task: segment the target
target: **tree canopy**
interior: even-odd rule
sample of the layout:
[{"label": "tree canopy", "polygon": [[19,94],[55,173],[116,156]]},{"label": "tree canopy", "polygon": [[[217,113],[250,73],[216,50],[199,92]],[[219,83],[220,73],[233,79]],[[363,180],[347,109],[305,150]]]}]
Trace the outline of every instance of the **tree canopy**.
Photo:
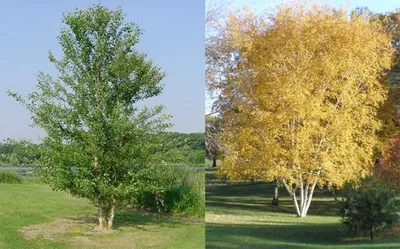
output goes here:
[{"label": "tree canopy", "polygon": [[[394,50],[392,46],[392,37],[380,20],[370,21],[368,17],[354,14],[349,18],[347,10],[320,5],[304,5],[297,3],[279,5],[275,13],[256,15],[249,9],[228,15],[227,38],[231,47],[230,51],[235,51],[234,64],[225,76],[221,91],[230,101],[232,108],[227,108],[221,117],[234,122],[227,122],[222,135],[224,146],[224,160],[220,170],[226,173],[231,180],[238,180],[248,177],[259,177],[269,180],[280,179],[293,199],[298,216],[302,217],[307,214],[316,185],[333,184],[340,187],[347,181],[357,181],[361,178],[370,174],[374,161],[373,157],[378,141],[377,133],[382,127],[377,112],[387,98],[387,87],[383,81],[386,71],[391,68]],[[297,192],[300,191],[298,202]]]}]

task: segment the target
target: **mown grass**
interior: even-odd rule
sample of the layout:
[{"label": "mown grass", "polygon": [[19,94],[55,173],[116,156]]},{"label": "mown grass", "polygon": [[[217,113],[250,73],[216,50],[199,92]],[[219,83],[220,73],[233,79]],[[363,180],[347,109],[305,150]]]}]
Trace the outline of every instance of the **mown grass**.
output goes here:
[{"label": "mown grass", "polygon": [[[307,217],[303,218],[296,217],[293,203],[283,189],[280,189],[280,202],[278,207],[271,204],[273,187],[273,183],[249,183],[231,184],[222,179],[218,179],[215,175],[216,169],[206,169],[206,248],[220,249],[237,248],[245,249],[250,248],[353,248],[400,248],[400,227],[396,227],[395,230],[384,232],[377,236],[376,241],[370,241],[368,236],[351,237],[342,224],[335,201],[327,190],[317,190],[315,194]],[[400,209],[400,200],[398,204]]]},{"label": "mown grass", "polygon": [[159,248],[163,249],[176,248],[204,248],[204,222],[200,220],[187,219],[156,215],[138,213],[133,210],[117,210],[115,221],[115,230],[110,234],[96,232],[92,230],[96,225],[96,218],[97,210],[86,201],[82,199],[76,199],[62,192],[55,192],[45,185],[31,184],[0,184],[0,249],[7,249],[62,249],[75,248],[79,249],[100,248],[113,248],[117,249],[124,248]]}]

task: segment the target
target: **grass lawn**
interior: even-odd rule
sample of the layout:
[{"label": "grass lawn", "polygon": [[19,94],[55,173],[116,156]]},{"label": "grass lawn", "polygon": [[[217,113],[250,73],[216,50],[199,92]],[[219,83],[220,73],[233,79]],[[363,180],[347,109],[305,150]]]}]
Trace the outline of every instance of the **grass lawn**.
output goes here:
[{"label": "grass lawn", "polygon": [[76,199],[62,192],[54,192],[46,185],[28,184],[0,184],[0,249],[57,249],[66,248],[87,249],[91,248],[118,249],[122,248],[137,249],[158,248],[162,249],[189,248],[197,249],[204,248],[204,222],[197,220],[141,214],[130,210],[117,210],[115,220],[115,230],[109,233],[95,231],[97,210],[86,201],[82,199]]},{"label": "grass lawn", "polygon": [[[355,238],[348,235],[345,228],[341,224],[337,207],[331,195],[325,191],[317,190],[314,196],[307,217],[303,218],[296,217],[293,203],[283,188],[280,189],[280,201],[279,206],[271,205],[273,189],[273,183],[252,183],[230,184],[216,178],[214,169],[206,169],[206,249],[219,249],[238,248],[242,249],[251,248],[340,248],[400,248],[400,225],[392,231],[387,231],[377,236],[375,240],[371,242],[368,236]],[[400,209],[400,200],[398,204]]]}]

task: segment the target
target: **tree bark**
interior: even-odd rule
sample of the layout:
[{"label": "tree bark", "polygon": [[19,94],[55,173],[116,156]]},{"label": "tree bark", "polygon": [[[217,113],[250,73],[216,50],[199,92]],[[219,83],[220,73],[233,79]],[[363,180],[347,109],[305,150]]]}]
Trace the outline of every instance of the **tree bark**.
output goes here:
[{"label": "tree bark", "polygon": [[372,241],[373,239],[373,228],[374,227],[370,226],[370,237]]},{"label": "tree bark", "polygon": [[291,196],[296,209],[297,216],[300,217],[304,217],[306,216],[309,209],[311,203],[314,190],[317,182],[315,180],[311,186],[310,187],[308,183],[301,183],[299,187],[300,189],[300,200],[297,200],[296,193],[296,189],[291,189],[285,180],[282,180],[283,183],[290,196]]},{"label": "tree bark", "polygon": [[217,162],[216,164],[217,160],[215,157],[211,160],[213,161],[212,167],[215,167],[213,168],[217,167]]},{"label": "tree bark", "polygon": [[302,217],[302,212],[300,208],[302,207],[299,207],[298,202],[296,196],[295,189],[293,192],[293,198],[292,196],[293,200],[296,210],[296,212],[298,217]]},{"label": "tree bark", "polygon": [[112,203],[108,213],[108,218],[107,227],[108,229],[112,229],[114,217],[115,211],[115,201],[114,196],[112,202]]},{"label": "tree bark", "polygon": [[98,207],[98,216],[99,226],[102,230],[103,229],[107,227],[107,214],[106,209],[105,211],[103,207]]},{"label": "tree bark", "polygon": [[107,229],[110,230],[111,228],[112,230],[115,213],[116,202],[114,197],[113,196],[112,201],[108,206],[104,207],[102,206],[98,207],[98,215],[99,227],[102,229]]},{"label": "tree bark", "polygon": [[272,203],[272,205],[277,205],[278,207],[279,203],[279,181],[277,180],[275,180],[274,193]]},{"label": "tree bark", "polygon": [[334,188],[335,187],[332,187],[331,192],[334,199],[337,204],[339,201],[337,197],[336,192]]}]

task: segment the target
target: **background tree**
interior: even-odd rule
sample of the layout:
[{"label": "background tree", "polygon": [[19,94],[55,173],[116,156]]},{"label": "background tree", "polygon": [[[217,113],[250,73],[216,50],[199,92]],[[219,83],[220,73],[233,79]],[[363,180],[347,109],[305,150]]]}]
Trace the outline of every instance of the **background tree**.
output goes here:
[{"label": "background tree", "polygon": [[2,143],[0,143],[0,163],[4,165],[11,166],[32,165],[40,158],[39,145],[35,144],[30,141],[25,139],[17,140],[12,139],[8,138]]},{"label": "background tree", "polygon": [[137,102],[160,94],[163,88],[160,82],[164,76],[158,67],[135,49],[142,31],[135,23],[124,23],[124,16],[121,10],[111,11],[100,5],[95,5],[85,10],[80,10],[64,15],[63,22],[67,26],[61,30],[58,39],[64,56],[58,60],[50,51],[49,58],[58,70],[57,80],[42,72],[38,76],[37,90],[24,98],[12,92],[9,93],[28,108],[31,113],[34,124],[44,129],[48,135],[43,140],[42,160],[38,170],[54,189],[67,191],[74,196],[88,198],[98,209],[99,225],[103,228],[112,228],[115,207],[124,201],[125,195],[134,190],[136,175],[146,166],[155,146],[154,141],[156,134],[170,125],[165,123],[167,116],[162,114],[162,106],[138,109]]},{"label": "background tree", "polygon": [[268,16],[254,14],[248,8],[240,13],[230,14],[228,18],[229,36],[233,50],[239,53],[237,65],[228,76],[234,75],[235,92],[224,88],[226,95],[236,95],[232,100],[237,110],[223,112],[222,120],[227,116],[241,124],[224,127],[223,138],[224,148],[224,160],[220,170],[228,175],[231,180],[239,180],[249,176],[255,176],[269,180],[280,179],[293,200],[298,217],[305,217],[309,208],[315,187],[324,184],[341,186],[347,181],[356,181],[371,173],[374,153],[378,142],[377,133],[382,126],[377,116],[378,109],[386,98],[386,90],[381,81],[385,70],[390,69],[393,50],[391,43],[391,38],[380,21],[370,21],[364,16],[353,15],[350,20],[345,10],[337,10],[327,6],[315,5],[288,4],[278,6],[276,13]]},{"label": "background tree", "polygon": [[[226,18],[225,13],[231,4],[229,2],[221,0],[211,0],[206,2],[206,22],[205,27],[206,39],[205,43],[206,65],[206,103],[210,105],[211,113],[206,114],[206,116],[220,113],[225,109],[233,109],[231,98],[234,96],[225,94],[225,91],[234,89],[234,84],[232,84],[234,76],[232,69],[236,66],[237,61],[236,56],[238,55],[231,44],[231,40],[229,36],[229,28],[226,24]],[[223,121],[228,123],[228,120]]]},{"label": "background tree", "polygon": [[393,188],[400,189],[400,138],[395,138],[390,141],[388,148],[383,156],[379,161],[375,168],[375,174],[376,174],[384,178],[388,182],[390,183]]},{"label": "background tree", "polygon": [[395,191],[389,188],[383,181],[379,181],[378,178],[368,178],[363,180],[362,185],[357,187],[349,185],[346,186],[344,192],[344,200],[342,203],[341,210],[344,224],[348,227],[351,232],[355,233],[364,231],[369,233],[371,240],[374,238],[374,232],[390,227],[399,220],[399,216],[396,211],[395,199],[396,195]]},{"label": "background tree", "polygon": [[184,134],[186,133],[168,132],[164,132],[159,134],[159,139],[162,146],[158,149],[151,158],[157,162],[163,161],[165,165],[169,163],[185,165],[189,164],[205,164],[205,138],[204,133],[192,133]]},{"label": "background tree", "polygon": [[386,85],[388,93],[387,101],[385,103],[379,110],[379,116],[383,124],[383,128],[379,134],[381,139],[380,153],[376,156],[381,157],[392,144],[392,140],[400,135],[400,124],[399,120],[400,100],[400,9],[391,12],[378,14],[374,13],[370,14],[376,19],[381,20],[386,28],[392,34],[392,45],[395,50],[392,68],[389,71],[385,79],[388,84]]},{"label": "background tree", "polygon": [[212,167],[216,167],[217,165],[217,159],[221,152],[221,143],[220,139],[221,131],[221,123],[222,121],[220,117],[214,116],[206,116],[205,120],[206,132],[205,131],[206,139],[206,155],[208,159],[212,160]]},{"label": "background tree", "polygon": [[387,99],[379,110],[378,115],[382,123],[382,128],[379,133],[380,141],[379,151],[377,151],[377,162],[375,170],[375,173],[383,177],[388,181],[391,182],[393,187],[398,187],[399,185],[398,179],[399,175],[399,160],[398,155],[399,151],[400,119],[400,56],[400,9],[385,13],[373,13],[367,7],[355,9],[355,12],[361,15],[371,17],[371,20],[380,20],[385,27],[392,34],[392,45],[395,50],[392,68],[389,71],[385,79],[387,83],[386,86],[388,92]]}]

